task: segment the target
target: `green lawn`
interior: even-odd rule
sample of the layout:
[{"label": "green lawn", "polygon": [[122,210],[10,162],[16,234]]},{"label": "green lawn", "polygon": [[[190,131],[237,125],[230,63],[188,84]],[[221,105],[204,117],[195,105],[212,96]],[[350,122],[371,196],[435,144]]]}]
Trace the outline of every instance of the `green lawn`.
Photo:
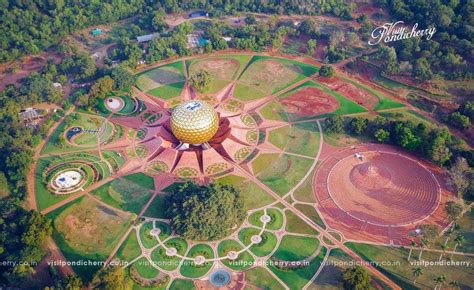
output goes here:
[{"label": "green lawn", "polygon": [[169,288],[171,290],[192,290],[196,289],[192,280],[176,279],[174,279]]},{"label": "green lawn", "polygon": [[310,205],[304,204],[296,204],[295,207],[299,210],[306,216],[312,220],[314,222],[323,228],[327,228],[326,227],[321,218],[314,207]]},{"label": "green lawn", "polygon": [[272,255],[280,260],[287,261],[300,261],[307,258],[317,251],[319,244],[319,240],[316,238],[298,236],[290,235],[284,235],[277,250],[277,251]]},{"label": "green lawn", "polygon": [[[241,271],[249,268],[253,265],[254,261],[253,257],[246,251],[240,253],[237,259],[231,261],[227,259],[220,261],[225,265],[230,268],[237,271]],[[226,257],[230,251],[234,251],[238,252],[242,250],[243,248],[237,241],[233,240],[225,240],[220,242],[218,246],[218,253],[219,257]]]},{"label": "green lawn", "polygon": [[140,276],[146,279],[151,279],[155,277],[159,274],[159,270],[158,270],[154,267],[152,265],[146,258],[140,258],[139,260],[132,264],[132,266],[137,272]]},{"label": "green lawn", "polygon": [[228,175],[218,179],[217,178],[217,182],[224,184],[230,184],[235,186],[239,189],[242,196],[244,200],[244,209],[248,210],[256,208],[259,208],[274,202],[274,198],[268,193],[264,190],[260,188],[257,184],[252,181],[246,179],[246,178],[234,175]]},{"label": "green lawn", "polygon": [[318,231],[314,229],[303,220],[291,211],[287,210],[288,211],[285,211],[287,221],[286,226],[286,230],[291,233],[297,233],[304,234],[317,235]]},{"label": "green lawn", "polygon": [[293,188],[303,177],[309,169],[314,161],[310,159],[284,154],[279,155],[275,160],[274,156],[275,154],[261,154],[252,163],[254,169],[254,173],[257,174],[257,178],[264,183],[274,191],[280,195],[283,195]]},{"label": "green lawn", "polygon": [[153,176],[151,177],[143,173],[136,173],[122,177],[125,179],[135,183],[146,189],[150,190],[154,190],[155,189]]},{"label": "green lawn", "polygon": [[148,91],[157,87],[168,84],[180,82],[184,81],[183,63],[180,59],[179,61],[142,72],[137,75],[137,80],[136,85],[140,90],[144,91]]},{"label": "green lawn", "polygon": [[[259,244],[255,244],[250,247],[250,251],[257,256],[262,257],[267,255],[271,253],[276,246],[277,240],[276,236],[269,232],[264,231],[262,234],[262,240]],[[251,244],[251,236],[260,234],[260,229],[254,228],[243,228],[238,234],[240,240],[243,244],[247,246],[247,245]]]},{"label": "green lawn", "polygon": [[117,252],[116,257],[124,261],[128,262],[141,255],[141,250],[138,241],[136,233],[136,230],[132,230],[126,239]]},{"label": "green lawn", "polygon": [[180,96],[182,91],[184,87],[185,82],[178,82],[176,83],[166,84],[148,91],[146,92],[152,95],[162,99],[167,100]]},{"label": "green lawn", "polygon": [[269,142],[281,149],[291,153],[294,153],[308,156],[315,157],[319,149],[319,139],[320,141],[319,131],[316,122],[312,121],[312,122],[299,123],[292,126],[287,126],[272,130],[269,134]]},{"label": "green lawn", "polygon": [[314,175],[314,174],[318,168],[316,167],[313,171],[300,186],[295,190],[293,195],[297,201],[315,203],[315,196],[313,192],[313,186],[312,182]]},{"label": "green lawn", "polygon": [[166,213],[167,208],[165,208],[165,203],[166,195],[162,194],[158,194],[147,209],[145,213],[144,212],[144,216],[156,218],[167,218]]},{"label": "green lawn", "polygon": [[[170,257],[166,255],[166,251],[164,247],[159,247],[153,251],[151,257],[154,263],[159,267],[165,270],[171,271],[177,268],[182,258],[175,256]],[[169,248],[176,248],[179,255],[184,256],[188,246],[187,242],[183,238],[177,237],[169,240],[164,244]]]},{"label": "green lawn", "polygon": [[270,290],[285,289],[265,268],[257,267],[252,269],[245,272],[245,276],[248,285],[253,285],[259,289]]},{"label": "green lawn", "polygon": [[[198,278],[206,274],[211,268],[213,264],[212,262],[207,262],[201,265],[196,265],[193,261],[185,260],[182,265],[180,269],[180,273],[184,276],[190,278]],[[209,245],[205,244],[197,244],[192,247],[188,253],[187,257],[194,258],[198,256],[203,256],[209,259],[214,257],[213,250]]]},{"label": "green lawn", "polygon": [[[281,228],[283,224],[283,214],[277,209],[273,208],[269,208],[268,210],[267,208],[267,215],[271,216],[271,221],[266,224],[266,229],[273,230],[277,230]],[[262,227],[263,223],[260,221],[260,217],[263,216],[264,212],[265,211],[261,210],[251,214],[248,219],[250,224],[251,224],[258,227]]]},{"label": "green lawn", "polygon": [[53,158],[51,157],[42,158],[38,159],[37,167],[35,174],[35,188],[36,202],[39,210],[43,210],[71,196],[69,195],[57,195],[50,193],[47,189],[46,185],[43,181],[42,175],[45,170],[50,162]]},{"label": "green lawn", "polygon": [[310,262],[309,265],[303,268],[292,270],[281,270],[272,265],[268,267],[274,272],[290,289],[302,289],[309,281],[314,275],[319,268],[327,251],[326,247],[322,247],[319,255]]}]

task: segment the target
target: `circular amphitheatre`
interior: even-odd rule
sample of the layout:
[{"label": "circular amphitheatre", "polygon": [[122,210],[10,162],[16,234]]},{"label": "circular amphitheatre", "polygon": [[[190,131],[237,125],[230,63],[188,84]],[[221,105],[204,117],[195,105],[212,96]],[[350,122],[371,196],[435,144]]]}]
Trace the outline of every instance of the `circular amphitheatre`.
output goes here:
[{"label": "circular amphitheatre", "polygon": [[84,178],[85,174],[82,170],[78,169],[65,169],[55,174],[51,180],[50,185],[52,190],[53,190],[58,194],[67,194],[79,189],[85,182],[86,179]]},{"label": "circular amphitheatre", "polygon": [[440,185],[432,173],[423,165],[413,158],[396,151],[386,148],[379,150],[359,151],[355,149],[339,152],[327,159],[318,172],[320,181],[325,180],[327,193],[323,190],[315,190],[319,200],[331,199],[336,206],[353,218],[362,222],[378,226],[393,227],[400,227],[422,221],[433,213],[439,204],[440,196]]},{"label": "circular amphitheatre", "polygon": [[105,101],[105,105],[107,109],[114,113],[116,113],[123,109],[123,108],[125,104],[123,100],[121,98],[117,97],[108,97]]}]

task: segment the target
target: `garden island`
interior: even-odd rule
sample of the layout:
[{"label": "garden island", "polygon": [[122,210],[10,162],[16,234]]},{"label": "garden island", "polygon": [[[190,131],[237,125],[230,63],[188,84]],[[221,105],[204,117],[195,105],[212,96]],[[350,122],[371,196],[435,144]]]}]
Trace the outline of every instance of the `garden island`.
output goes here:
[{"label": "garden island", "polygon": [[[472,214],[470,200],[474,197],[472,139],[472,66],[470,58],[456,61],[449,57],[433,64],[410,49],[408,44],[369,46],[366,41],[376,24],[401,16],[394,3],[406,2],[404,10],[417,14],[421,7],[408,1],[379,1],[349,5],[333,0],[328,7],[306,3],[306,8],[272,3],[262,11],[255,8],[216,4],[216,8],[179,4],[112,4],[126,11],[104,23],[93,18],[94,7],[82,6],[90,21],[86,26],[72,29],[47,46],[39,35],[37,46],[45,50],[42,56],[22,58],[22,52],[0,53],[2,64],[1,128],[0,217],[0,287],[76,289],[89,287],[104,289],[364,289],[471,288],[473,253]],[[75,5],[44,7],[37,3],[28,9],[9,2],[7,10],[44,15],[47,10],[69,16]],[[462,58],[463,54],[430,47],[424,38],[415,44],[418,48]],[[461,11],[473,7],[462,1],[451,8],[464,21]],[[452,30],[449,23],[440,28],[444,34]],[[403,14],[407,22],[419,20]],[[112,8],[100,5],[103,13]]]}]

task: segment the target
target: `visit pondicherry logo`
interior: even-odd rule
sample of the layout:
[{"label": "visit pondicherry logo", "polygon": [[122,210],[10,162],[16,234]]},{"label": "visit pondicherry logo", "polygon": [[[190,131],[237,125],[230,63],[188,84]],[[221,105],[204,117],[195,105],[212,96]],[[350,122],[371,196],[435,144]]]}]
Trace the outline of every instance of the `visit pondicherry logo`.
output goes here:
[{"label": "visit pondicherry logo", "polygon": [[429,27],[425,29],[418,29],[418,23],[414,24],[411,29],[405,26],[403,21],[398,21],[396,22],[386,23],[374,29],[371,34],[371,38],[368,42],[369,45],[376,45],[382,42],[387,43],[406,39],[411,38],[419,37],[421,38],[426,37],[426,40],[430,40],[436,32],[436,27]]}]

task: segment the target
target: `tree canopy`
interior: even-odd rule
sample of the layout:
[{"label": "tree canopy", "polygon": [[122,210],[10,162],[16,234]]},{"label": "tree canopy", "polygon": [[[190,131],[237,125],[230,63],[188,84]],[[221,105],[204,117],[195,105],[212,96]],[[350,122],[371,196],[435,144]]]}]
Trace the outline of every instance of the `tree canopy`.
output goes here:
[{"label": "tree canopy", "polygon": [[173,230],[185,238],[193,240],[214,240],[223,238],[229,235],[233,228],[239,225],[244,220],[246,215],[243,204],[243,199],[238,190],[229,185],[223,185],[216,183],[201,186],[194,183],[189,182],[183,184],[175,189],[169,196],[167,200],[168,208],[168,215],[171,220],[171,225]]}]

